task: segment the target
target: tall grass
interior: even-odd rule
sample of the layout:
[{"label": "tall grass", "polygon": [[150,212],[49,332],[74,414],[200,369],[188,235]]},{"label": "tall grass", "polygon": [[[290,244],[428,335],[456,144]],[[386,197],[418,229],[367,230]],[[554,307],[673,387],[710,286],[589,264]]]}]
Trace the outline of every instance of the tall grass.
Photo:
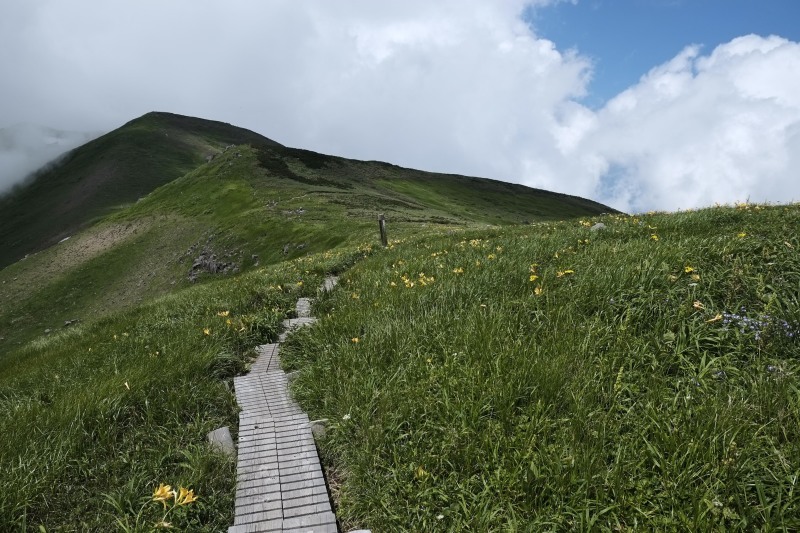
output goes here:
[{"label": "tall grass", "polygon": [[[365,525],[379,531],[492,530],[795,530],[800,528],[800,382],[800,258],[797,231],[800,207],[740,205],[686,213],[625,216],[497,230],[471,231],[398,243],[352,268],[333,295],[317,303],[318,326],[294,335],[283,352],[290,367],[302,370],[294,391],[311,416],[334,420],[321,449],[338,488],[338,515],[348,526]],[[608,226],[603,231],[588,230],[598,219]]]},{"label": "tall grass", "polygon": [[150,501],[154,490],[162,483],[193,489],[200,499],[176,513],[173,526],[185,531],[224,531],[232,520],[235,468],[232,460],[213,451],[206,442],[206,433],[225,424],[235,429],[237,408],[231,389],[231,378],[244,370],[253,345],[276,338],[282,320],[290,312],[298,295],[309,293],[322,281],[319,273],[301,271],[296,263],[288,263],[278,268],[260,270],[226,281],[194,287],[127,312],[112,315],[100,321],[36,340],[0,359],[0,523],[3,530],[35,530],[41,525],[49,531],[114,530],[148,531],[164,516],[161,504]]}]

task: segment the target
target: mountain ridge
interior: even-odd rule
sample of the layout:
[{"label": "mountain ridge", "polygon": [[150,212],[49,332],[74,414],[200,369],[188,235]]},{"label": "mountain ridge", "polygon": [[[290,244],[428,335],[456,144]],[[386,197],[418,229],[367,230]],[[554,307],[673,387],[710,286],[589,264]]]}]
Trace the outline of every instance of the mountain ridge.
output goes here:
[{"label": "mountain ridge", "polygon": [[[463,192],[464,187],[471,187],[491,196],[498,202],[515,202],[515,195],[532,195],[552,200],[556,204],[538,203],[543,217],[560,216],[562,208],[576,209],[576,215],[617,211],[590,200],[488,179],[426,172],[375,161],[359,161],[286,146],[252,131],[221,122],[162,112],[150,112],[70,152],[56,166],[44,168],[33,180],[0,197],[0,268],[55,244],[123,206],[132,204],[156,189],[199,167],[231,145],[251,145],[258,151],[260,164],[272,177],[287,178],[312,186],[326,186],[346,190],[358,182],[372,189],[378,181],[383,194],[391,196],[411,194],[419,202],[433,201],[459,210],[462,197],[452,202],[444,199],[444,195],[468,197],[478,195]],[[518,203],[515,209],[521,213],[515,222],[537,217],[537,212]],[[421,195],[417,186],[423,182],[428,191]],[[398,177],[415,182],[413,187],[401,182]],[[365,176],[361,171],[368,166],[370,174]],[[472,216],[479,216],[476,210],[468,208]],[[481,203],[469,198],[476,208]],[[350,172],[352,166],[358,167],[357,172]]]}]

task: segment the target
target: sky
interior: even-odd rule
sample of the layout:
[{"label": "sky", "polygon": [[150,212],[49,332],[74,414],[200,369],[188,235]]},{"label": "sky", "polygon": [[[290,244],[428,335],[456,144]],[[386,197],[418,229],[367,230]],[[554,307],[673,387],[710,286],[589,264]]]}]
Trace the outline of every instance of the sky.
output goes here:
[{"label": "sky", "polygon": [[[352,158],[378,160],[425,170],[481,176],[591,198],[627,212],[686,209],[739,201],[800,202],[800,26],[800,3],[793,0],[339,0],[170,0],[74,0],[2,0],[0,10],[0,128],[8,132],[32,124],[74,132],[107,132],[149,111],[166,111],[222,121],[249,128],[284,144]],[[13,142],[15,152],[0,146],[0,192],[24,176],[19,161],[42,164]]]}]

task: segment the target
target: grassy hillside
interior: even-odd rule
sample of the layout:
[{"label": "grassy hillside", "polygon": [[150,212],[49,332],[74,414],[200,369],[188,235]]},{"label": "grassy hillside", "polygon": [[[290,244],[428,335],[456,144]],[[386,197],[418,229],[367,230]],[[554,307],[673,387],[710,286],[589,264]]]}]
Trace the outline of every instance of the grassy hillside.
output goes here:
[{"label": "grassy hillside", "polygon": [[499,229],[473,230],[406,240],[373,255],[347,272],[334,295],[317,303],[315,314],[324,318],[316,327],[293,336],[285,352],[289,368],[301,370],[293,392],[313,418],[330,418],[331,428],[321,447],[338,500],[337,514],[349,527],[365,526],[377,531],[586,531],[797,530],[800,526],[800,343],[800,275],[799,204],[785,207],[743,206],[686,213],[602,217],[606,230],[590,233],[588,220]]},{"label": "grassy hillside", "polygon": [[122,205],[133,203],[159,186],[174,180],[202,163],[208,155],[217,153],[230,144],[255,143],[267,146],[280,146],[273,141],[252,132],[227,124],[166,113],[149,113],[71,152],[57,165],[45,168],[33,181],[17,188],[9,194],[0,197],[0,269],[28,254],[44,249],[73,234],[97,218],[107,214]]},{"label": "grassy hillside", "polygon": [[[46,332],[61,329],[67,321],[95,319],[111,311],[131,308],[153,298],[190,285],[194,281],[207,280],[342,246],[377,238],[376,216],[385,212],[392,236],[398,237],[432,229],[556,219],[595,214],[611,209],[591,201],[483,179],[433,174],[380,163],[348,160],[280,146],[258,138],[249,145],[238,145],[219,151],[212,161],[197,164],[193,170],[159,187],[137,201],[117,209],[69,239],[0,270],[0,352],[11,350]],[[37,207],[27,208],[22,195],[13,206],[44,225],[62,225],[59,219],[38,214]],[[135,121],[121,130],[129,140],[132,130],[156,131]],[[139,120],[166,125],[164,114],[150,114]],[[214,138],[214,127],[227,128],[214,122],[206,130],[198,129],[206,140]],[[46,178],[24,190],[33,195],[37,187],[45,187]],[[1,250],[16,250],[14,242],[4,242]],[[159,148],[177,158],[172,149],[172,143]],[[80,174],[69,174],[80,186],[83,182]],[[131,196],[134,186],[117,194]],[[97,158],[116,157],[101,151]],[[165,115],[173,120],[198,120]],[[79,211],[71,210],[69,216],[79,217]],[[61,199],[55,190],[50,200]],[[193,269],[198,260],[207,264]]]},{"label": "grassy hillside", "polygon": [[[147,531],[163,519],[186,531],[219,531],[230,522],[233,475],[232,462],[208,449],[204,435],[216,426],[236,424],[236,408],[230,389],[232,376],[244,370],[255,344],[271,340],[298,295],[311,295],[325,273],[344,271],[369,256],[396,253],[377,249],[377,214],[385,213],[395,248],[425,238],[460,239],[463,231],[502,231],[503,226],[597,215],[611,209],[591,201],[483,179],[433,174],[376,162],[355,161],[285,147],[244,130],[217,123],[159,113],[144,116],[74,152],[66,162],[1,202],[0,249],[5,266],[0,272],[0,408],[0,523],[22,531],[108,530]],[[150,499],[161,482],[193,489],[200,500],[168,511]],[[57,243],[14,263],[14,258],[52,242]]]}]

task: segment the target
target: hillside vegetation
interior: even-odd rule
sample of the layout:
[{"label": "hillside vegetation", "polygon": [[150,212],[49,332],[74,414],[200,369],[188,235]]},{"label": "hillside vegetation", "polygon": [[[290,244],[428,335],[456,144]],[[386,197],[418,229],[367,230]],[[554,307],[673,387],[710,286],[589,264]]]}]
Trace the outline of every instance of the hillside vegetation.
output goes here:
[{"label": "hillside vegetation", "polygon": [[149,113],[70,152],[58,164],[45,167],[29,182],[0,197],[0,269],[28,255],[53,245],[121,206],[135,202],[159,186],[174,180],[202,163],[208,155],[218,152],[230,144],[255,143],[266,146],[281,146],[274,142],[253,132],[224,123],[165,113]]},{"label": "hillside vegetation", "polygon": [[607,229],[591,233],[588,228],[598,219],[489,230],[469,230],[400,241],[349,269],[333,296],[317,302],[318,326],[291,337],[283,361],[301,373],[293,392],[313,418],[330,418],[332,426],[321,448],[337,491],[337,516],[350,526],[368,526],[377,531],[586,531],[690,531],[729,530],[792,531],[800,528],[800,343],[800,241],[797,234],[800,206],[737,206],[684,213],[602,217]]},{"label": "hillside vegetation", "polygon": [[[377,162],[354,161],[285,147],[256,134],[224,124],[153,112],[76,150],[59,165],[0,200],[0,316],[0,478],[0,524],[19,531],[148,530],[168,522],[179,530],[220,531],[231,522],[234,469],[231,461],[208,448],[206,432],[226,424],[236,433],[237,409],[231,393],[231,377],[246,370],[256,344],[274,340],[281,320],[289,315],[297,296],[313,294],[325,273],[342,272],[375,252],[377,214],[386,213],[391,238],[410,241],[429,235],[457,235],[463,231],[596,215],[614,210],[591,201],[483,179],[426,173]],[[161,483],[193,490],[197,500],[181,495],[182,505],[164,507],[152,497]]]},{"label": "hillside vegetation", "polygon": [[[0,200],[0,257],[10,263],[21,251],[59,243],[0,270],[0,355],[47,331],[59,329],[68,321],[88,321],[115,310],[129,309],[150,299],[202,281],[366,240],[375,236],[377,214],[386,213],[393,236],[417,233],[420,229],[459,227],[482,224],[500,225],[592,215],[614,210],[589,200],[483,179],[426,173],[377,162],[361,162],[285,147],[251,132],[220,123],[153,112],[81,148],[68,160],[13,196]],[[112,164],[118,171],[105,177],[99,193],[83,195],[99,165]],[[71,233],[101,213],[107,214],[81,232]],[[245,145],[224,145],[230,140],[248,141]],[[61,217],[60,211],[73,218],[74,224]],[[214,155],[208,163],[205,154]]]}]

